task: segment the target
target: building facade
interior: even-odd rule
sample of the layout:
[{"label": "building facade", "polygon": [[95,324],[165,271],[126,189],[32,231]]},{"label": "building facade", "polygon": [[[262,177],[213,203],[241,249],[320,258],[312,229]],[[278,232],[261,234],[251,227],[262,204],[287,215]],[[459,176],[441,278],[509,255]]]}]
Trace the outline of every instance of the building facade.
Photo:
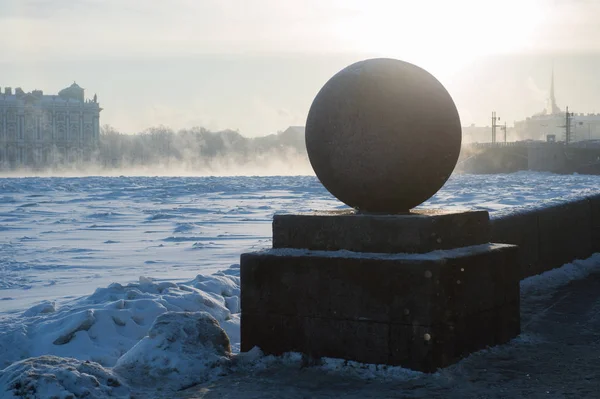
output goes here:
[{"label": "building facade", "polygon": [[[514,122],[514,128],[518,137],[522,139],[526,139],[546,141],[550,135],[555,137],[557,141],[565,141],[567,120],[566,111],[561,110],[556,103],[554,88],[554,73],[552,73],[550,89],[550,94],[546,108],[541,112],[523,120]],[[574,142],[578,141],[600,139],[600,114],[592,114],[574,113],[569,119],[571,136],[569,141]]]},{"label": "building facade", "polygon": [[98,146],[99,136],[99,117],[101,109],[94,94],[93,100],[85,100],[84,89],[74,83],[70,86],[62,90],[56,95],[45,95],[39,89],[26,93],[18,87],[13,91],[11,87],[0,88],[0,168],[12,168],[24,166],[35,168],[66,162],[71,163],[89,159]]},{"label": "building facade", "polygon": [[[515,122],[515,129],[519,137],[523,139],[546,141],[549,136],[554,136],[557,141],[565,141],[566,137],[566,112],[555,114],[543,114],[535,115],[524,120]],[[571,131],[570,141],[575,142],[587,140],[596,140],[600,138],[600,114],[592,114],[574,113],[570,119]]]}]

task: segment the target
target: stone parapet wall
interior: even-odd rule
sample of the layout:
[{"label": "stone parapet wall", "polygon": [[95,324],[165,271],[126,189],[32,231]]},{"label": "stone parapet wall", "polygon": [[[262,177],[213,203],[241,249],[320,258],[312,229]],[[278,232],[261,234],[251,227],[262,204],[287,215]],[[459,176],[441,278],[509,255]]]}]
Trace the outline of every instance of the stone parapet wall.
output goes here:
[{"label": "stone parapet wall", "polygon": [[491,242],[517,244],[519,248],[518,260],[522,278],[541,273],[561,266],[574,260],[587,258],[596,252],[600,252],[600,194],[547,207],[508,215],[491,220]]}]

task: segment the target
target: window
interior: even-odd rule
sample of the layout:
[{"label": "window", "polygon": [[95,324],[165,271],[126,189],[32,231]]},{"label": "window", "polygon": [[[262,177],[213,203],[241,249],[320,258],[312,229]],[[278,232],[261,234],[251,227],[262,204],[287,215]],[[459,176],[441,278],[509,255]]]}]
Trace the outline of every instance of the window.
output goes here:
[{"label": "window", "polygon": [[70,125],[70,140],[76,141],[79,137],[79,126],[76,124],[74,123]]},{"label": "window", "polygon": [[64,125],[60,124],[58,125],[57,126],[57,130],[59,139],[61,139],[61,140],[66,138],[66,128]]}]

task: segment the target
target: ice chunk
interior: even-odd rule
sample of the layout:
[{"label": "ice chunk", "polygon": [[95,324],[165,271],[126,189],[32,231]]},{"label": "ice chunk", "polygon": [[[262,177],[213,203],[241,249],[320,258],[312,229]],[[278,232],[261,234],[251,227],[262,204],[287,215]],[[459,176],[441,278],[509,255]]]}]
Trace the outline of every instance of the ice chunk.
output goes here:
[{"label": "ice chunk", "polygon": [[131,398],[129,387],[111,371],[96,363],[68,358],[61,358],[53,356],[43,356],[35,358],[30,358],[13,364],[0,372],[0,397],[8,399],[19,398],[39,399],[56,398],[82,398],[97,399],[110,397],[115,398]]},{"label": "ice chunk", "polygon": [[120,358],[114,368],[115,372],[137,385],[151,386],[167,384],[174,389],[179,389],[209,380],[223,373],[229,364],[231,355],[231,351],[229,338],[216,319],[206,312],[168,312],[158,316],[147,336]]}]

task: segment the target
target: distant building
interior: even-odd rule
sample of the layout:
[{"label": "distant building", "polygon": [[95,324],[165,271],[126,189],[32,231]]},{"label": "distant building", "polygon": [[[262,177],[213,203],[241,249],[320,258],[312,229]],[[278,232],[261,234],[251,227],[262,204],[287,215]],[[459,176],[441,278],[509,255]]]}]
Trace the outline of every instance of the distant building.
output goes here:
[{"label": "distant building", "polygon": [[462,126],[462,144],[479,143],[483,143],[491,141],[491,126],[477,126],[473,124],[469,126]]},{"label": "distant building", "polygon": [[[539,140],[546,141],[548,137],[554,135],[556,141],[564,141],[566,129],[566,111],[561,110],[558,106],[556,102],[554,87],[554,74],[552,71],[550,90],[547,107],[541,112],[523,120],[514,122],[514,127],[517,136],[523,139]],[[592,114],[574,113],[571,124],[571,141],[577,141],[595,139],[600,138],[600,114]]]},{"label": "distant building", "polygon": [[39,167],[57,162],[74,162],[88,158],[97,146],[99,138],[99,116],[101,109],[96,96],[91,100],[84,99],[84,89],[75,83],[62,90],[56,95],[44,95],[41,89],[26,93],[20,88],[13,90],[9,87],[5,87],[3,93],[0,87],[0,168],[25,166]]}]

